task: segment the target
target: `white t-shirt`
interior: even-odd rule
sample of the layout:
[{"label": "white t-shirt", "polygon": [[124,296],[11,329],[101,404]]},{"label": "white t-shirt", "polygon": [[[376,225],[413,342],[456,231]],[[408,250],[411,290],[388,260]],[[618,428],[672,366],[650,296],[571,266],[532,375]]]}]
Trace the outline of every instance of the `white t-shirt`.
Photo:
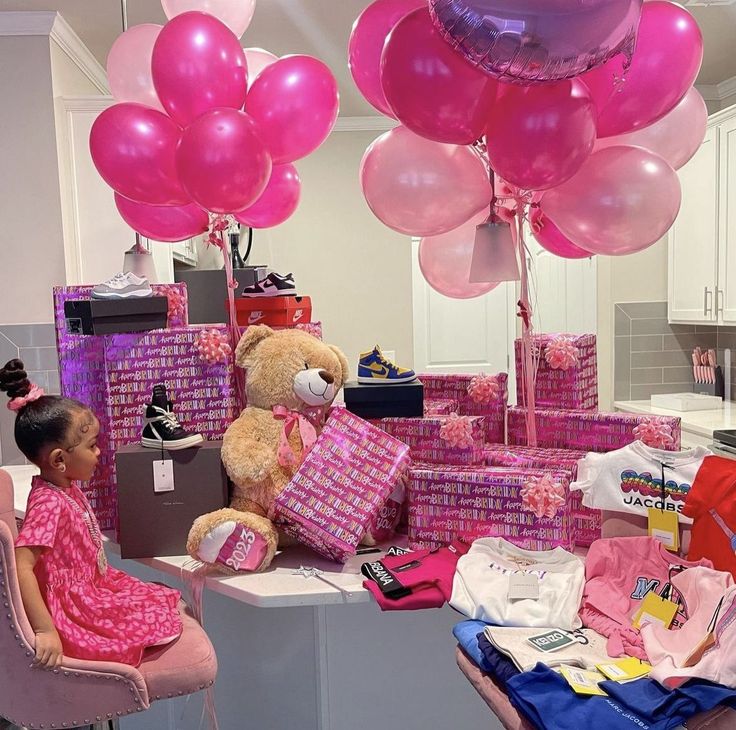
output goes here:
[{"label": "white t-shirt", "polygon": [[[578,463],[577,480],[570,485],[570,490],[581,490],[583,494],[583,505],[592,508],[647,516],[649,508],[664,509],[678,513],[680,522],[690,525],[693,521],[681,514],[686,496],[705,457],[712,453],[703,446],[677,452],[671,452],[649,447],[640,441],[635,441],[620,449],[605,453],[590,453]],[[664,471],[665,497],[662,501],[662,475]]]},{"label": "white t-shirt", "polygon": [[[565,630],[577,629],[582,625],[578,614],[584,586],[584,566],[581,559],[559,547],[549,551],[531,551],[520,548],[502,538],[482,538],[475,541],[466,555],[459,558],[454,579],[450,605],[470,618],[504,626],[535,627],[553,627]],[[510,599],[511,578],[515,574],[535,575],[538,581],[538,598]]]}]

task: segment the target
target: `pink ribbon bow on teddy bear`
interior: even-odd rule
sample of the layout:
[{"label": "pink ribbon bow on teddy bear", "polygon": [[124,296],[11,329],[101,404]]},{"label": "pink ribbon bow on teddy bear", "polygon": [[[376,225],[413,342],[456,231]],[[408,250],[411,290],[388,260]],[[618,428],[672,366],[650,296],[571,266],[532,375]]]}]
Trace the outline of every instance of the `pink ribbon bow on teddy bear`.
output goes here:
[{"label": "pink ribbon bow on teddy bear", "polygon": [[497,399],[500,393],[501,387],[497,376],[492,376],[481,373],[472,378],[467,390],[468,394],[475,404],[487,404]]},{"label": "pink ribbon bow on teddy bear", "polygon": [[566,370],[578,365],[580,353],[578,349],[568,337],[560,336],[552,339],[547,345],[545,351],[545,360],[552,369]]},{"label": "pink ribbon bow on teddy bear", "polygon": [[451,413],[442,424],[440,428],[440,437],[454,448],[460,448],[464,449],[472,447],[474,443],[473,434],[473,425],[469,417],[465,416],[460,416],[456,413]]},{"label": "pink ribbon bow on teddy bear", "polygon": [[671,427],[667,424],[653,417],[649,417],[642,420],[633,430],[633,435],[644,444],[653,448],[664,449],[673,445],[675,441]]},{"label": "pink ribbon bow on teddy bear", "polygon": [[563,485],[559,482],[554,481],[550,473],[540,477],[530,477],[520,491],[523,509],[533,512],[538,519],[545,517],[550,518],[555,517],[558,511],[565,503],[565,491]]},{"label": "pink ribbon bow on teddy bear", "polygon": [[298,461],[297,457],[289,443],[288,439],[294,428],[298,425],[300,435],[303,447],[302,457],[311,449],[317,438],[316,428],[312,420],[306,415],[298,411],[288,409],[284,406],[274,406],[272,410],[274,418],[285,421],[281,432],[277,451],[278,463],[282,466],[294,466]]}]

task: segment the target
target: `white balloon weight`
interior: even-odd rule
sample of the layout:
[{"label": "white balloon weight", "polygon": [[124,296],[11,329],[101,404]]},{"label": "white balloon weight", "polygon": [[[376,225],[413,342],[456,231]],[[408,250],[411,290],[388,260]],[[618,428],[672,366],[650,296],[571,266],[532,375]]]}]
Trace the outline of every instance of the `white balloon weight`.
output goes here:
[{"label": "white balloon weight", "polygon": [[247,73],[248,87],[250,87],[260,73],[266,68],[278,60],[279,57],[262,48],[253,47],[244,49],[247,63]]},{"label": "white balloon weight", "polygon": [[231,29],[239,39],[248,27],[252,19],[255,10],[256,0],[162,0],[162,6],[168,19],[189,11],[199,11],[207,13],[215,17]]}]

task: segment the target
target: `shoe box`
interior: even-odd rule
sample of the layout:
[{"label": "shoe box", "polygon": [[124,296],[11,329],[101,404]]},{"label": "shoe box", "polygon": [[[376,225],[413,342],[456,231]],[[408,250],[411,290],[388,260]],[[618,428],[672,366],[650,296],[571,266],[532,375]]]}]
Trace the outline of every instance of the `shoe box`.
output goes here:
[{"label": "shoe box", "polygon": [[166,296],[151,296],[153,297],[118,299],[90,299],[68,300],[64,302],[64,311],[67,333],[78,335],[101,335],[123,333],[140,332],[167,328],[168,300]]},{"label": "shoe box", "polygon": [[221,441],[209,441],[192,448],[164,453],[162,467],[162,452],[157,449],[145,448],[137,444],[123,447],[116,452],[119,528],[119,539],[122,558],[149,558],[186,554],[186,543],[191,526],[197,517],[227,506],[229,485],[221,460]]},{"label": "shoe box", "polygon": [[242,327],[258,324],[286,327],[311,322],[312,308],[311,298],[307,296],[276,296],[272,297],[241,297],[235,301],[238,325]]},{"label": "shoe box", "polygon": [[344,384],[344,397],[346,408],[359,417],[369,419],[395,417],[422,417],[424,413],[423,384],[418,380],[409,383],[395,384],[361,384],[354,381]]}]

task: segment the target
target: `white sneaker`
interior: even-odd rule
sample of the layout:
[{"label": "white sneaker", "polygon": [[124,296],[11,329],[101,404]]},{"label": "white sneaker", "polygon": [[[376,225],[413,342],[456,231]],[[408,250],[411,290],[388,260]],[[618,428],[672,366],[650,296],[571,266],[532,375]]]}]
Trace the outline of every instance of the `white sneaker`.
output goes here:
[{"label": "white sneaker", "polygon": [[123,273],[122,272],[117,274],[110,279],[96,286],[92,291],[91,295],[93,299],[113,299],[144,298],[153,296],[153,291],[147,279],[139,277],[131,272]]}]

